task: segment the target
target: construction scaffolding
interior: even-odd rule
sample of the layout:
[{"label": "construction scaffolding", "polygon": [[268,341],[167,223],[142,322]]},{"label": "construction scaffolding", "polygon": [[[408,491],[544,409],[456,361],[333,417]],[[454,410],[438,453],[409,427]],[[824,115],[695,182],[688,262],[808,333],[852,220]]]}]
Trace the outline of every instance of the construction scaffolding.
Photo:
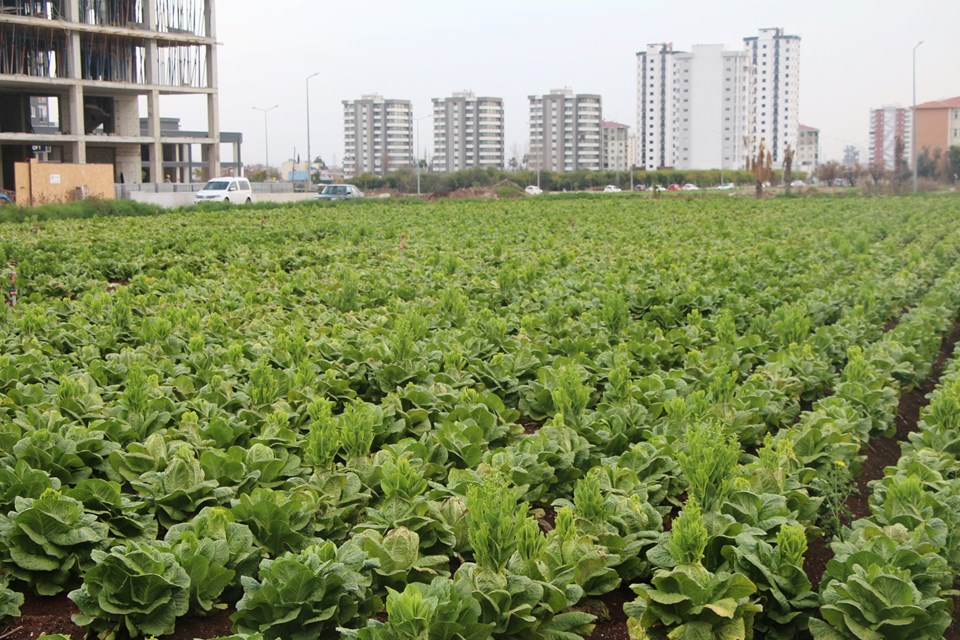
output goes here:
[{"label": "construction scaffolding", "polygon": [[157,10],[157,21],[156,30],[160,32],[188,34],[200,36],[206,36],[206,8],[204,0],[156,0]]},{"label": "construction scaffolding", "polygon": [[141,84],[146,82],[145,60],[146,50],[142,44],[131,42],[131,38],[102,34],[85,34],[81,39],[81,77],[85,80],[92,80]]},{"label": "construction scaffolding", "polygon": [[39,30],[35,28],[25,28],[7,24],[0,27],[0,74],[10,75],[14,74],[46,78],[59,78],[65,76],[65,50],[66,42],[63,33],[51,30]]},{"label": "construction scaffolding", "polygon": [[[142,181],[161,182],[165,179],[165,150],[158,122],[162,113],[161,96],[200,95],[206,101],[207,128],[194,144],[200,146],[200,158],[191,166],[201,168],[205,176],[218,175],[221,163],[215,29],[215,0],[0,0],[0,189],[15,181],[14,164],[33,158],[78,163],[96,162],[113,164],[116,179],[134,184]],[[146,105],[148,127],[143,131],[137,126]],[[48,122],[38,114],[51,108],[57,111]],[[180,179],[193,180],[192,170],[176,174]]]},{"label": "construction scaffolding", "polygon": [[169,86],[203,88],[207,87],[207,75],[206,48],[198,46],[180,46],[176,47],[163,47],[158,50],[159,61],[157,83],[162,85]]},{"label": "construction scaffolding", "polygon": [[36,18],[43,18],[53,20],[58,20],[62,19],[64,15],[63,8],[63,0],[30,1],[18,0],[0,0],[0,13],[12,15],[26,16]]},{"label": "construction scaffolding", "polygon": [[144,9],[142,0],[80,0],[80,12],[81,20],[87,24],[102,26],[133,27],[144,24]]}]

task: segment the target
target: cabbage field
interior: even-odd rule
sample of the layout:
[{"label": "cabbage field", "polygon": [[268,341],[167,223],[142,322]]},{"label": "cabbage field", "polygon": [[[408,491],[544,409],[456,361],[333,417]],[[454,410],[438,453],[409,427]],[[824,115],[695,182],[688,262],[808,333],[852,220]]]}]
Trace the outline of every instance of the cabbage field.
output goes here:
[{"label": "cabbage field", "polygon": [[915,198],[788,199],[583,197],[531,198],[515,201],[360,202],[0,225],[0,260],[5,291],[15,271],[16,305],[0,308],[0,638],[191,638],[412,640],[807,639],[953,639],[960,552],[960,362],[952,353],[960,331],[960,197]]}]

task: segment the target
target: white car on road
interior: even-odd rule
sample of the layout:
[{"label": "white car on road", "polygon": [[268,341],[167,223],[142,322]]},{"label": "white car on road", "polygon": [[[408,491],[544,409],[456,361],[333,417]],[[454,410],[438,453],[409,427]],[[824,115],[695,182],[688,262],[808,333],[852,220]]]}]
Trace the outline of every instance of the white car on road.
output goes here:
[{"label": "white car on road", "polygon": [[608,185],[603,188],[604,193],[617,193],[622,191],[620,188],[615,185]]},{"label": "white car on road", "polygon": [[542,189],[535,185],[529,185],[525,188],[525,192],[529,195],[539,195],[543,193]]},{"label": "white car on road", "polygon": [[253,193],[250,183],[246,178],[228,177],[218,177],[207,182],[194,196],[194,203],[215,202],[248,204],[253,202]]}]

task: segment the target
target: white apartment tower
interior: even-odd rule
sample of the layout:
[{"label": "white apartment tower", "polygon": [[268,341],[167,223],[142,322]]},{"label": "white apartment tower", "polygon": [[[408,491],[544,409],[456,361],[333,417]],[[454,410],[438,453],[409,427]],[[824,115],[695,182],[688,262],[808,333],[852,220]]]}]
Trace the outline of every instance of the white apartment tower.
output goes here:
[{"label": "white apartment tower", "polygon": [[761,140],[765,141],[767,149],[772,152],[774,165],[782,162],[784,150],[788,144],[796,150],[799,125],[799,66],[800,40],[798,36],[784,35],[782,28],[768,28],[759,30],[759,36],[745,37],[744,43],[754,67],[754,132],[750,143],[754,154]]},{"label": "white apartment tower", "polygon": [[562,89],[540,96],[529,96],[530,112],[530,146],[529,163],[532,168],[558,172],[567,172],[581,169],[597,171],[602,167],[602,105],[600,96],[593,94],[575,94],[569,89]]},{"label": "white apartment tower", "polygon": [[610,121],[606,121],[602,123],[603,143],[603,156],[602,169],[608,171],[628,171],[633,163],[633,147],[628,125]]},{"label": "white apartment tower", "polygon": [[454,92],[453,97],[433,99],[433,170],[444,172],[451,172],[472,168],[493,168],[502,169],[504,165],[504,118],[502,98],[486,97],[477,97],[471,92]]},{"label": "white apartment tower", "polygon": [[411,102],[407,100],[385,99],[379,95],[364,95],[358,100],[343,100],[345,151],[343,167],[345,176],[354,176],[364,173],[382,175],[413,165],[413,123]]},{"label": "white apartment tower", "polygon": [[674,50],[672,43],[649,44],[646,51],[637,52],[637,100],[638,162],[648,170],[669,167],[681,169],[739,169],[745,167],[748,156],[753,155],[762,138],[777,160],[788,142],[796,147],[798,90],[799,37],[783,35],[781,29],[761,30],[761,37],[746,39],[746,51],[728,51],[721,45],[696,45],[688,52]]},{"label": "white apartment tower", "polygon": [[677,69],[676,54],[671,43],[649,44],[647,50],[637,53],[638,69],[637,75],[638,89],[637,131],[639,145],[638,156],[640,165],[649,170],[675,166],[675,143],[677,104]]}]

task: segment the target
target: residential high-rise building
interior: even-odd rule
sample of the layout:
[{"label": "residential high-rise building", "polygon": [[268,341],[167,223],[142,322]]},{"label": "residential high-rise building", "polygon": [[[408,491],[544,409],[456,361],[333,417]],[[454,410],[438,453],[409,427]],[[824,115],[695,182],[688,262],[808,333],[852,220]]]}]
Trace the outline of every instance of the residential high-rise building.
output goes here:
[{"label": "residential high-rise building", "polygon": [[768,28],[759,30],[759,35],[743,38],[754,67],[754,130],[751,142],[752,152],[756,153],[760,141],[765,141],[766,147],[772,154],[773,162],[777,164],[782,161],[784,151],[789,144],[795,150],[799,124],[799,66],[800,36],[785,35],[783,28]]},{"label": "residential high-rise building", "polygon": [[632,168],[633,162],[631,153],[632,149],[630,130],[628,125],[610,121],[604,121],[602,125],[603,140],[602,149],[603,158],[602,165],[603,170],[614,171],[624,171]]},{"label": "residential high-rise building", "polygon": [[[756,75],[750,52],[732,51],[723,51],[723,98],[722,129],[723,133],[721,169],[744,169],[747,165],[747,157],[755,152],[751,144],[751,138],[756,119],[754,100],[756,88]],[[709,108],[709,105],[701,104],[701,111]],[[695,168],[716,168],[713,166],[699,166]]]},{"label": "residential high-rise building", "polygon": [[901,145],[902,157],[908,159],[912,141],[913,131],[911,109],[889,106],[870,110],[869,156],[869,166],[886,170],[894,170],[896,166],[896,148],[899,140]]},{"label": "residential high-rise building", "polygon": [[407,100],[385,99],[380,94],[363,95],[360,100],[343,100],[345,151],[343,162],[344,175],[352,177],[364,173],[370,173],[381,176],[404,167],[414,166],[413,139],[414,132],[411,101]]},{"label": "residential high-rise building", "polygon": [[[108,3],[83,0],[59,0],[55,2],[4,2],[0,17],[0,82],[5,90],[0,95],[0,188],[14,188],[14,164],[42,155],[51,160],[74,163],[101,163],[114,165],[114,181],[130,183],[148,182],[161,183],[172,176],[164,172],[161,136],[161,95],[200,95],[206,98],[206,130],[188,142],[200,146],[201,157],[195,165],[207,177],[221,174],[215,0],[180,0],[176,10],[165,10],[162,0],[114,0]],[[140,131],[140,98],[146,101],[148,129]],[[45,124],[34,129],[32,121],[40,119]],[[142,145],[148,149],[145,159],[141,154]],[[46,114],[40,113],[44,104],[50,109]]]},{"label": "residential high-rise building", "polygon": [[960,145],[960,96],[948,99],[928,102],[916,106],[916,129],[917,141],[916,148],[918,155],[926,148],[930,154],[934,154],[936,149],[946,152],[951,146]]},{"label": "residential high-rise building", "polygon": [[725,50],[722,45],[696,45],[690,52],[676,51],[668,44],[649,44],[647,51],[638,53],[638,124],[639,164],[649,170],[668,167],[683,169],[741,168],[745,165],[750,146],[749,142],[753,127],[753,102],[754,78],[752,60],[746,52]]},{"label": "residential high-rise building", "polygon": [[676,57],[679,52],[674,52],[672,43],[649,44],[646,51],[637,52],[638,108],[637,112],[638,154],[641,166],[649,170],[675,166],[675,140],[677,112],[675,101],[679,99],[675,86],[677,82],[677,66]]},{"label": "residential high-rise building", "polygon": [[502,169],[504,165],[504,118],[502,98],[486,97],[477,97],[471,92],[455,92],[452,97],[433,99],[433,171],[450,172],[476,167]]},{"label": "residential high-rise building", "polygon": [[581,169],[597,171],[601,169],[602,159],[601,148],[602,101],[598,94],[575,94],[569,89],[562,89],[540,96],[529,95],[530,111],[530,147],[529,164],[532,168],[558,172],[575,171]]},{"label": "residential high-rise building", "polygon": [[793,168],[794,172],[806,173],[807,176],[815,176],[819,165],[819,129],[800,124],[798,127],[798,139],[794,157]]}]

